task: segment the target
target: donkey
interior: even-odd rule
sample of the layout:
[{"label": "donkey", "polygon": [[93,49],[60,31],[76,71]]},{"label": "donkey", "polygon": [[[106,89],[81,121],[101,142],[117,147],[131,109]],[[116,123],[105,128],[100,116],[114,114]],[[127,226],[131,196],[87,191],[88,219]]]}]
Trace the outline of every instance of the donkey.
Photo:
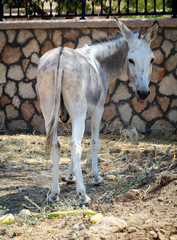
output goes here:
[{"label": "donkey", "polygon": [[62,113],[62,119],[65,123],[70,116],[72,127],[72,135],[70,143],[71,153],[71,160],[68,171],[67,183],[72,183],[76,181],[76,189],[82,204],[87,203],[90,199],[86,192],[83,180],[80,161],[82,152],[81,143],[84,133],[86,116],[91,116],[91,152],[93,184],[98,185],[104,180],[99,174],[98,164],[99,136],[99,128],[101,119],[103,114],[105,98],[109,84],[123,74],[126,74],[129,79],[133,82],[136,88],[136,97],[138,102],[145,102],[150,94],[149,84],[154,56],[150,48],[150,43],[157,35],[159,26],[157,21],[146,31],[143,37],[140,33],[134,33],[127,28],[124,24],[116,19],[117,24],[121,32],[121,35],[74,50],[67,48],[60,47],[49,51],[40,58],[37,75],[37,88],[42,112],[45,121],[46,135],[46,143],[53,161],[53,180],[48,201],[55,202],[59,200],[60,189],[58,185],[59,175],[60,145],[58,141],[57,130],[57,125],[60,108]]}]

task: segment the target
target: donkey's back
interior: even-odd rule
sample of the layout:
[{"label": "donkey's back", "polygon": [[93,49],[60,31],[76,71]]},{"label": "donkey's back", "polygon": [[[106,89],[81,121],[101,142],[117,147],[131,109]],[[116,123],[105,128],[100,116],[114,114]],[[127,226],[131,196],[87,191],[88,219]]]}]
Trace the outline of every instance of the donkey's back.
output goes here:
[{"label": "donkey's back", "polygon": [[[40,98],[41,106],[44,117],[48,115],[51,116],[52,112],[52,107],[55,103],[54,95],[55,97],[56,87],[60,93],[62,97],[63,102],[72,120],[73,114],[73,106],[79,104],[79,108],[87,112],[90,116],[95,110],[96,106],[100,104],[104,104],[106,94],[108,85],[103,73],[96,59],[92,56],[86,56],[82,51],[82,49],[78,50],[74,50],[67,48],[63,48],[59,47],[51,50],[43,55],[40,60],[38,67],[38,90]],[[48,120],[46,124],[48,125],[50,121]],[[93,59],[91,61],[87,60],[91,58]]]}]

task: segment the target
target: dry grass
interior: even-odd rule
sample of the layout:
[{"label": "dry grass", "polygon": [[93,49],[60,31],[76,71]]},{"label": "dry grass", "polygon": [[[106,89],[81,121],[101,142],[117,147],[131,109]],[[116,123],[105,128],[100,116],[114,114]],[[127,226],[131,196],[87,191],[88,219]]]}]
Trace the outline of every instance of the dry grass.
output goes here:
[{"label": "dry grass", "polygon": [[[47,194],[51,184],[52,178],[52,163],[45,153],[45,137],[33,135],[17,135],[13,136],[5,135],[0,135],[0,175],[1,180],[0,193],[0,206],[1,204],[0,214],[4,214],[4,207],[13,213],[18,214],[22,208],[29,208],[34,214],[29,219],[23,220],[16,216],[16,221],[11,230],[15,227],[21,229],[29,229],[31,225],[38,226],[38,233],[40,236],[42,230],[44,235],[49,237],[49,239],[53,239],[51,236],[58,234],[58,229],[64,229],[61,231],[72,231],[76,223],[79,226],[84,225],[88,230],[90,226],[89,217],[85,216],[68,216],[61,221],[55,219],[55,223],[47,218],[47,212],[55,210],[69,210],[79,208],[78,199],[76,194],[75,185],[67,186],[64,181],[60,181],[61,193],[60,202],[53,205],[48,205],[47,200]],[[121,196],[130,189],[139,189],[141,193],[138,201],[143,201],[151,196],[156,191],[177,178],[177,164],[175,152],[177,148],[177,137],[174,135],[167,138],[155,138],[151,136],[141,137],[136,143],[116,135],[100,135],[99,166],[101,175],[104,177],[104,183],[98,187],[92,186],[92,178],[90,173],[90,169],[85,167],[85,160],[90,156],[90,136],[85,136],[82,143],[83,152],[81,164],[82,162],[83,175],[88,194],[93,200],[89,207],[93,210],[101,212],[105,210],[105,214],[117,215],[117,207],[115,210],[115,203],[122,201]],[[59,139],[62,149],[62,156],[60,162],[60,176],[63,180],[67,175],[67,170],[70,159],[69,142],[71,137],[65,136],[60,136]],[[30,239],[30,235],[20,233],[21,239]],[[107,175],[111,175],[115,176],[115,180],[107,180]],[[10,234],[8,229],[5,229],[7,233],[6,236]],[[56,231],[55,224],[59,224]]]}]

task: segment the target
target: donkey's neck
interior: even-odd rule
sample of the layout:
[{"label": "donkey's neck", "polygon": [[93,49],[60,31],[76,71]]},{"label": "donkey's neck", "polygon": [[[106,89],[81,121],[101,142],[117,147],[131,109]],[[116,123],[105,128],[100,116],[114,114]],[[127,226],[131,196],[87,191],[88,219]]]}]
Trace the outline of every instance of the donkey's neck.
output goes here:
[{"label": "donkey's neck", "polygon": [[124,38],[120,37],[120,38],[113,39],[103,42],[94,44],[90,46],[89,47],[90,54],[94,56],[100,64],[106,75],[109,83],[116,79],[121,75],[125,73],[126,75],[126,69],[127,69],[126,65],[126,61],[128,52],[128,45]]}]

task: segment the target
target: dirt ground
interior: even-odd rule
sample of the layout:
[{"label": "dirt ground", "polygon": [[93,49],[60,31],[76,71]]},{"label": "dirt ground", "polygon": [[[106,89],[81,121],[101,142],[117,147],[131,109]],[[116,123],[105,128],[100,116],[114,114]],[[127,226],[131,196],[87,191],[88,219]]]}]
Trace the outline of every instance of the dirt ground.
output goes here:
[{"label": "dirt ground", "polygon": [[[52,180],[52,163],[45,153],[45,137],[33,135],[18,135],[14,136],[0,135],[0,216],[7,213],[11,213],[15,215],[15,220],[12,224],[6,225],[0,225],[0,239],[37,240],[56,239],[90,240],[105,239],[112,240],[116,239],[137,240],[155,239],[164,240],[168,239],[173,240],[177,239],[177,136],[175,135],[164,138],[145,136],[136,142],[113,135],[100,135],[99,170],[105,181],[99,186],[93,186],[89,166],[85,165],[86,160],[90,153],[89,145],[90,141],[89,135],[84,137],[82,147],[83,147],[82,162],[83,176],[87,191],[92,200],[89,206],[83,206],[98,212],[102,213],[106,216],[112,216],[125,220],[127,227],[120,231],[114,230],[109,232],[104,229],[96,233],[92,231],[93,227],[97,225],[90,222],[90,216],[83,214],[79,215],[75,214],[71,216],[48,218],[48,213],[58,210],[67,210],[80,209],[79,200],[76,193],[75,185],[66,185],[65,179],[70,158],[69,143],[70,137],[64,136],[58,137],[62,147],[60,166],[60,186],[61,190],[60,199],[58,203],[51,205],[47,203],[47,196]],[[18,213],[23,209],[29,209],[32,215],[22,219]]]}]

